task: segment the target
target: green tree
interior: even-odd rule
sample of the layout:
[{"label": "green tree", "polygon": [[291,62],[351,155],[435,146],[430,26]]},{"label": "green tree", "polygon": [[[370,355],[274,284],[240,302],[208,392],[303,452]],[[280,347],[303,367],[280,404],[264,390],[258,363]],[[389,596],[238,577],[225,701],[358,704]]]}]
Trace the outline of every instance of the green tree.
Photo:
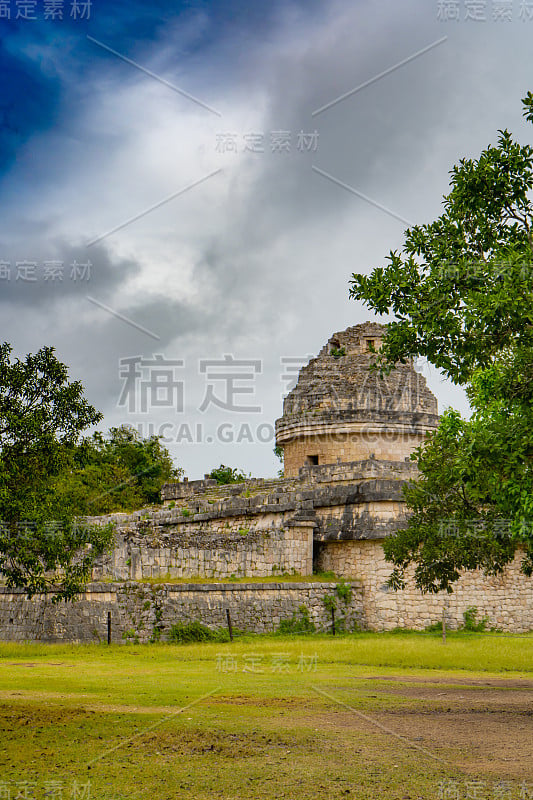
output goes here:
[{"label": "green tree", "polygon": [[227,484],[240,483],[246,480],[246,475],[237,469],[222,464],[217,468],[212,469],[208,476],[209,478],[214,479],[221,485]]},{"label": "green tree", "polygon": [[[419,464],[420,478],[406,486],[406,499],[412,514],[407,527],[384,541],[385,556],[395,565],[390,582],[396,589],[404,584],[405,568],[414,563],[416,584],[424,591],[450,590],[463,569],[483,568],[488,575],[498,572],[513,558],[519,545],[526,550],[521,569],[530,576],[533,569],[533,495],[532,472],[533,442],[533,209],[530,196],[533,185],[533,147],[514,142],[508,130],[501,130],[497,146],[488,146],[477,159],[462,159],[451,171],[451,191],[444,199],[444,213],[432,223],[407,229],[403,249],[389,253],[388,266],[375,269],[370,275],[353,274],[350,295],[381,315],[394,314],[374,367],[383,373],[415,356],[424,356],[467,392],[473,414],[468,421],[451,409],[444,414],[440,427],[414,455]],[[531,92],[522,100],[526,119],[533,123],[533,96]]]},{"label": "green tree", "polygon": [[57,488],[57,477],[72,466],[78,439],[82,431],[100,420],[102,415],[84,398],[82,385],[78,382],[69,382],[67,368],[55,357],[53,348],[44,347],[35,354],[11,361],[11,346],[5,343],[0,346],[0,571],[9,587],[22,587],[30,597],[36,593],[51,591],[54,600],[73,599],[90,575],[94,558],[104,552],[112,540],[111,526],[89,526],[76,518],[75,509],[66,502]]},{"label": "green tree", "polygon": [[123,425],[111,428],[107,435],[97,432],[83,440],[76,449],[71,470],[62,473],[58,480],[58,486],[63,495],[79,514],[90,515],[104,514],[116,511],[129,511],[160,502],[160,491],[166,481],[179,479],[183,474],[183,469],[175,467],[170,455],[157,436],[143,437],[132,426]]},{"label": "green tree", "polygon": [[276,445],[273,450],[274,454],[280,461],[282,465],[282,468],[278,470],[278,477],[283,478],[284,476],[284,451],[282,446]]}]

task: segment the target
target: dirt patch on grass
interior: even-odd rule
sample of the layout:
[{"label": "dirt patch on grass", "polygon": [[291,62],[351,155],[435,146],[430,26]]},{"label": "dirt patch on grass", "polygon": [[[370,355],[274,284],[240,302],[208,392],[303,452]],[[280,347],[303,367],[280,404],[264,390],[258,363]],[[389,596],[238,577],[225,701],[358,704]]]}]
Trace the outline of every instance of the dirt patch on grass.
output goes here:
[{"label": "dirt patch on grass", "polygon": [[[455,686],[448,686],[450,679],[424,681],[418,678],[380,677],[366,679],[366,681],[379,681],[402,682],[402,686],[365,685],[359,692],[352,687],[332,687],[328,693],[345,705],[331,708],[330,712],[312,716],[318,727],[324,730],[347,729],[370,732],[375,725],[376,735],[403,737],[468,774],[483,775],[499,780],[504,779],[533,782],[533,682],[519,679],[481,681],[457,680]],[[387,709],[387,694],[401,701],[396,707]],[[347,710],[346,705],[353,706],[354,712]],[[408,747],[399,739],[399,747]],[[306,724],[313,724],[308,716]]]},{"label": "dirt patch on grass", "polygon": [[485,713],[430,711],[419,714],[382,713],[377,715],[377,719],[407,738],[415,737],[426,747],[471,774],[485,774],[502,779],[514,779],[529,782],[533,781],[533,727],[531,718],[515,711],[494,713],[486,708]]},{"label": "dirt patch on grass", "polygon": [[75,666],[69,663],[68,665],[63,662],[46,662],[42,663],[30,662],[9,662],[9,666],[17,666],[28,667],[32,668],[40,666]]},{"label": "dirt patch on grass", "polygon": [[377,687],[374,691],[376,697],[383,695],[389,695],[426,702],[434,710],[457,710],[477,712],[489,712],[513,710],[521,714],[533,714],[533,689],[513,688],[502,688],[498,686],[479,686],[475,688],[463,685],[454,687],[428,686]]},{"label": "dirt patch on grass", "polygon": [[0,728],[2,732],[30,727],[58,726],[75,720],[93,718],[95,712],[85,708],[73,708],[52,706],[46,707],[31,705],[16,705],[0,703]]},{"label": "dirt patch on grass", "polygon": [[444,712],[407,713],[400,711],[389,712],[377,711],[373,713],[363,712],[374,721],[366,720],[355,713],[339,710],[306,718],[306,722],[325,732],[345,731],[350,730],[356,733],[371,733],[374,729],[377,743],[383,737],[397,738],[393,735],[398,734],[398,749],[409,749],[407,740],[418,749],[428,750],[428,764],[432,761],[432,756],[469,775],[479,775],[496,780],[514,780],[530,784],[533,780],[533,727],[530,720],[514,713],[483,715],[474,715],[470,713]]},{"label": "dirt patch on grass", "polygon": [[219,730],[212,730],[208,731],[197,728],[189,728],[175,732],[158,731],[149,733],[139,738],[136,742],[126,745],[126,749],[131,748],[138,751],[141,747],[143,753],[147,755],[168,755],[173,757],[180,756],[185,757],[193,755],[210,754],[226,758],[260,757],[275,750],[280,750],[286,753],[297,746],[296,740],[289,735],[269,734],[256,732],[232,733]]},{"label": "dirt patch on grass", "polygon": [[217,694],[209,698],[209,704],[221,703],[221,704],[277,708],[287,709],[288,708],[304,708],[309,706],[309,699],[304,697],[263,697],[240,695],[225,695]]},{"label": "dirt patch on grass", "polygon": [[397,676],[381,675],[379,676],[368,676],[355,678],[354,681],[374,681],[423,684],[424,686],[439,685],[443,684],[449,686],[456,685],[466,686],[487,687],[529,689],[533,691],[533,680],[517,678],[509,679],[502,678],[478,679],[471,679],[467,677],[448,677],[444,678],[434,677],[427,678],[421,677],[414,677],[402,675]]}]

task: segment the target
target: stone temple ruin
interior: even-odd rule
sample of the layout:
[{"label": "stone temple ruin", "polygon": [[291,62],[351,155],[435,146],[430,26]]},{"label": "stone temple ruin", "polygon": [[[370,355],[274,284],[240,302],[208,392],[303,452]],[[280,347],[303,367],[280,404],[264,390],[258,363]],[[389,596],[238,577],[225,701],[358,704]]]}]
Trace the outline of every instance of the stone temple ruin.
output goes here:
[{"label": "stone temple ruin", "polygon": [[401,364],[389,375],[382,379],[368,368],[374,359],[372,348],[379,350],[385,327],[367,322],[333,335],[317,357],[301,370],[297,385],[284,401],[283,416],[276,422],[276,443],[283,448],[285,473],[287,477],[297,476],[301,467],[356,462],[372,458],[381,461],[404,462],[422,442],[427,432],[438,426],[437,401],[411,363]]},{"label": "stone temple ruin", "polygon": [[[71,608],[50,605],[45,598],[32,603],[16,592],[0,591],[0,621],[5,638],[69,639],[86,641],[104,636],[107,612],[112,611],[117,637],[133,637],[141,641],[164,636],[173,622],[198,619],[210,626],[223,626],[228,609],[238,628],[259,631],[272,630],[304,606],[319,630],[331,621],[323,597],[334,592],[341,577],[352,586],[351,598],[340,611],[346,628],[391,629],[397,627],[423,628],[441,619],[444,605],[449,626],[461,624],[465,610],[473,606],[497,628],[516,631],[533,630],[533,582],[519,572],[519,556],[502,575],[489,578],[477,572],[464,575],[451,596],[423,595],[411,586],[400,592],[391,592],[386,583],[391,567],[384,558],[381,540],[406,522],[402,490],[404,482],[416,476],[416,465],[409,456],[438,425],[437,401],[412,363],[399,364],[384,380],[369,368],[386,327],[366,322],[333,335],[316,358],[301,370],[297,384],[284,401],[283,415],[276,423],[276,444],[283,448],[285,477],[277,479],[251,479],[238,484],[220,486],[210,479],[167,484],[162,489],[163,508],[101,518],[116,522],[116,541],[113,553],[99,564],[83,598]],[[334,580],[316,580],[317,573],[335,573]]]}]

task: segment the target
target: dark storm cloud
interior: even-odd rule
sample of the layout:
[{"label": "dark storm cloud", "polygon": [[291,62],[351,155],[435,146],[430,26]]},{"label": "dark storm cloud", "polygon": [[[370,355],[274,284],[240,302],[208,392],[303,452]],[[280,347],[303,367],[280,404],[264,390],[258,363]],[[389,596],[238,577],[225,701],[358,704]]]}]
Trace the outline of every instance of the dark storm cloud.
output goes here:
[{"label": "dark storm cloud", "polygon": [[[151,47],[157,48],[160,40],[171,25],[176,30],[175,43],[163,68],[171,70],[189,63],[189,75],[207,62],[224,56],[226,70],[230,67],[230,60],[238,63],[238,42],[243,52],[253,45],[255,34],[258,29],[265,34],[276,26],[280,10],[285,4],[279,0],[265,4],[250,4],[242,0],[184,1],[153,0],[149,4],[140,0],[115,0],[112,4],[93,2],[89,18],[72,18],[68,2],[64,4],[61,18],[46,18],[41,5],[29,11],[29,20],[18,19],[18,8],[0,20],[0,69],[3,79],[0,84],[0,176],[9,170],[22,146],[37,134],[67,123],[77,112],[86,95],[88,74],[96,78],[98,69],[117,68],[112,55],[97,47],[87,37],[100,41],[132,58],[146,58]],[[307,14],[321,6],[321,0],[305,0]],[[129,67],[122,65],[124,80],[130,80]]]},{"label": "dark storm cloud", "polygon": [[[59,308],[83,301],[87,294],[108,295],[140,273],[140,265],[133,260],[113,259],[104,244],[98,244],[88,249],[83,242],[77,245],[53,238],[43,231],[39,237],[27,236],[8,246],[0,243],[0,305],[6,304],[21,311],[44,308],[55,314]],[[32,223],[28,222],[28,229],[32,229]]]},{"label": "dark storm cloud", "polygon": [[[196,3],[146,7],[146,27],[138,4],[118,4],[115,16],[106,10],[89,33],[175,82],[223,112],[219,128],[208,128],[210,115],[182,98],[168,97],[160,83],[153,92],[149,77],[86,40],[74,58],[68,108],[73,120],[67,136],[59,123],[53,145],[42,143],[40,193],[10,194],[12,222],[0,245],[0,261],[35,260],[44,273],[44,261],[65,261],[64,281],[0,282],[0,310],[4,335],[23,353],[50,343],[86,387],[89,398],[115,422],[120,420],[121,359],[160,353],[194,366],[199,357],[220,357],[224,352],[264,359],[262,393],[267,420],[280,415],[279,357],[315,354],[333,332],[371,316],[347,298],[350,273],[380,265],[390,249],[401,246],[405,225],[379,205],[406,219],[424,223],[439,214],[451,167],[463,155],[476,155],[506,124],[521,139],[519,99],[529,87],[532,24],[438,24],[436,2],[416,0],[376,3],[332,1],[311,6],[282,4]],[[221,166],[222,174],[88,249],[84,237],[58,236],[59,229],[100,234],[168,194]],[[265,153],[217,155],[215,131],[234,132],[239,141],[251,129],[265,134]],[[318,114],[312,113],[444,37],[448,40]],[[287,130],[292,138],[292,152],[270,153],[269,132]],[[316,151],[298,152],[295,137],[316,130],[320,138]],[[93,263],[90,282],[71,281],[72,261]],[[263,452],[248,467],[259,473],[269,470]],[[73,76],[90,63],[88,83],[76,85]],[[60,159],[73,139],[78,147],[75,160]],[[209,454],[194,447],[198,475]],[[87,117],[77,126],[78,101],[88,105]],[[313,170],[313,166],[334,177],[338,183]],[[90,136],[81,123],[90,118]]]}]

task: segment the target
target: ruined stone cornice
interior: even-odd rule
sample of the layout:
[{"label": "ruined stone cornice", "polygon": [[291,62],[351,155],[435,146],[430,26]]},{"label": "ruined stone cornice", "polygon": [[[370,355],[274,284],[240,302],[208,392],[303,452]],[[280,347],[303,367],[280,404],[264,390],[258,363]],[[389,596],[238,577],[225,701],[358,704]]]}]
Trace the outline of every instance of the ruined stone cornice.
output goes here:
[{"label": "ruined stone cornice", "polygon": [[[91,521],[103,523],[109,520],[114,521],[118,532],[127,538],[142,535],[143,530],[155,532],[157,537],[165,535],[165,531],[174,530],[186,533],[203,523],[208,527],[211,522],[240,518],[257,520],[268,515],[279,515],[279,521],[285,524],[284,515],[291,514],[296,515],[291,519],[314,520],[316,511],[322,508],[363,505],[368,503],[387,502],[403,502],[402,486],[406,482],[401,478],[390,478],[382,477],[355,482],[331,485],[321,484],[294,491],[250,498],[240,497],[209,507],[201,507],[199,512],[184,516],[181,509],[164,510],[148,513],[145,519],[137,514],[129,515],[125,514],[91,518]],[[253,533],[260,533],[259,527]],[[219,537],[218,531],[214,536]]]},{"label": "ruined stone cornice", "polygon": [[392,411],[358,410],[351,409],[335,411],[323,411],[285,416],[276,421],[276,444],[282,444],[296,438],[304,436],[317,436],[326,435],[333,439],[338,435],[355,434],[411,433],[422,434],[430,430],[436,430],[439,423],[439,416],[437,415],[407,411]]}]

